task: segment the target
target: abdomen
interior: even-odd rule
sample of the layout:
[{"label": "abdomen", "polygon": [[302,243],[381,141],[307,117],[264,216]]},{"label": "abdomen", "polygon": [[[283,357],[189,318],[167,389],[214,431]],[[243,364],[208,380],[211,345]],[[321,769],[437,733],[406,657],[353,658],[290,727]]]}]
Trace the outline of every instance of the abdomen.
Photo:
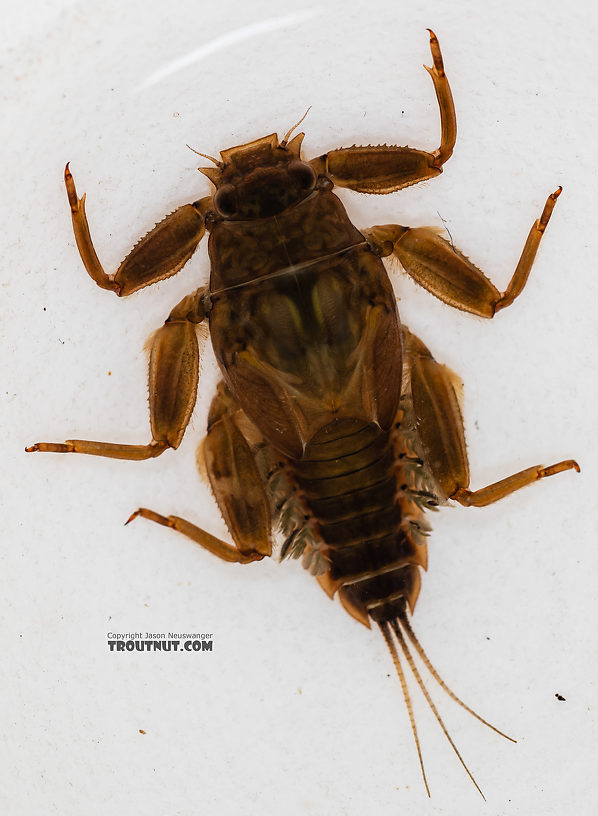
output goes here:
[{"label": "abdomen", "polygon": [[314,519],[323,544],[328,570],[319,582],[331,596],[338,590],[342,603],[353,616],[369,625],[369,620],[392,620],[409,604],[414,605],[419,587],[419,566],[426,566],[425,544],[418,543],[413,535],[414,516],[412,502],[405,492],[409,487],[403,482],[403,467],[398,463],[397,436],[394,431],[383,430],[375,423],[345,419],[332,422],[320,430],[309,443],[301,460],[290,463],[295,480]]}]

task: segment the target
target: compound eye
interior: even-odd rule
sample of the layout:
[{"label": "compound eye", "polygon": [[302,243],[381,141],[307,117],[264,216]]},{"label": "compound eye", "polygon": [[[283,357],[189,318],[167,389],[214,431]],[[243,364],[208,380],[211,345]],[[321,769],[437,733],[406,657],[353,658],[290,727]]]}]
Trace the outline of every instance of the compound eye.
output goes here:
[{"label": "compound eye", "polygon": [[314,171],[310,165],[302,161],[297,160],[291,162],[288,166],[287,170],[292,179],[296,182],[301,189],[308,190],[315,188],[316,176]]},{"label": "compound eye", "polygon": [[221,215],[227,217],[235,214],[238,206],[236,188],[231,184],[225,184],[217,190],[213,200],[216,208]]}]

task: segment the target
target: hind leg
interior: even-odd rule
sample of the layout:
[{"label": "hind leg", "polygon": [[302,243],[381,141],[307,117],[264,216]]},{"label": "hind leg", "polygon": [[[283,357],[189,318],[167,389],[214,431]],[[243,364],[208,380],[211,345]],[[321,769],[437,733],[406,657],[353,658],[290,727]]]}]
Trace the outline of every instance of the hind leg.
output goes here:
[{"label": "hind leg", "polygon": [[223,560],[235,563],[250,563],[272,554],[270,506],[263,479],[255,461],[255,446],[250,443],[239,427],[241,410],[221,382],[211,406],[208,422],[208,433],[199,451],[200,467],[204,466],[221,513],[234,541],[234,546],[215,537],[190,522],[177,516],[164,516],[146,508],[140,508],[132,514],[127,523],[138,517],[142,517],[178,531]]},{"label": "hind leg", "polygon": [[416,336],[404,328],[404,339],[406,362],[409,372],[415,424],[425,463],[436,483],[440,500],[454,500],[465,506],[486,506],[540,479],[571,469],[579,471],[579,465],[573,460],[566,460],[547,467],[541,465],[533,466],[476,491],[469,490],[470,474],[466,451],[465,437],[458,395],[461,385],[455,374],[446,367],[436,362],[427,348]]},{"label": "hind leg", "polygon": [[255,550],[242,552],[236,547],[214,536],[190,522],[180,517],[172,515],[164,516],[146,508],[140,508],[129,517],[125,524],[128,524],[136,518],[141,517],[178,531],[214,555],[230,563],[240,563],[244,564],[263,559],[265,555],[269,555],[271,553],[261,553]]}]

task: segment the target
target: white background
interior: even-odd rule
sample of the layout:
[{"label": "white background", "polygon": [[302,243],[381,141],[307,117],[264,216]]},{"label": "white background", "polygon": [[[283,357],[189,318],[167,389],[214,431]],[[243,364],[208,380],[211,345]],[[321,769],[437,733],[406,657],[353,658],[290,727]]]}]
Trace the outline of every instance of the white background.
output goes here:
[{"label": "white background", "polygon": [[[2,66],[2,466],[2,743],[0,796],[5,814],[280,814],[591,814],[596,810],[596,589],[597,450],[596,439],[596,19],[580,5],[551,2],[312,2],[293,9],[275,2],[59,2],[3,4]],[[439,140],[439,119],[432,83],[420,64],[430,64],[426,26],[438,33],[457,108],[459,135],[454,156],[439,179],[384,198],[341,193],[356,226],[389,223],[447,225],[456,244],[503,289],[548,192],[564,187],[524,294],[492,323],[456,313],[395,272],[402,318],[465,382],[465,414],[474,489],[534,463],[577,457],[583,472],[562,474],[484,510],[446,509],[437,515],[414,626],[441,675],[469,704],[520,740],[516,746],[498,738],[433,689],[446,723],[489,800],[485,806],[457,762],[418,692],[413,697],[433,799],[425,796],[398,680],[379,634],[357,624],[295,563],[223,564],[180,536],[142,519],[125,528],[122,522],[140,505],[186,517],[220,536],[226,531],[193,462],[218,374],[207,352],[196,412],[180,450],[144,463],[23,452],[27,444],[75,437],[134,443],[149,442],[144,342],[181,297],[207,279],[205,245],[178,276],[122,301],[98,289],[85,273],[74,245],[62,173],[68,159],[80,193],[87,192],[91,231],[106,270],[113,270],[133,243],[168,212],[210,190],[185,142],[208,154],[277,131],[281,136],[309,107],[303,152],[310,158],[336,146],[388,142],[434,150]],[[214,632],[213,654],[110,654],[106,632],[171,630]]]}]

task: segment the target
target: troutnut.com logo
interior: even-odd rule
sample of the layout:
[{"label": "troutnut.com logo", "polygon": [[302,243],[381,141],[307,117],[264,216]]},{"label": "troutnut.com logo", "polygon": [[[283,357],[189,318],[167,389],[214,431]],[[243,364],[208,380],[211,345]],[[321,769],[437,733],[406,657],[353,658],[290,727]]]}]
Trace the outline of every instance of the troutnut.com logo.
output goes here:
[{"label": "troutnut.com logo", "polygon": [[159,651],[166,652],[211,652],[213,648],[213,635],[208,633],[164,632],[160,633],[146,632],[135,632],[119,633],[109,632],[107,635],[109,651],[120,652],[155,652]]}]

